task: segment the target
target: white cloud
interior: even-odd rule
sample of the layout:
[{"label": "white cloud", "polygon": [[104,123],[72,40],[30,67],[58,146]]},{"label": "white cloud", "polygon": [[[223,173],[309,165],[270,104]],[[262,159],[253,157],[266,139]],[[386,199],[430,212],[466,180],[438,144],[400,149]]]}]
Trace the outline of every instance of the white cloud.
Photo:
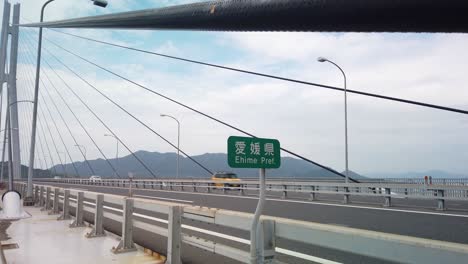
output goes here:
[{"label": "white cloud", "polygon": [[[342,75],[333,66],[316,62],[317,56],[324,56],[335,61],[344,69],[348,76],[348,88],[456,107],[468,108],[468,89],[465,90],[464,65],[468,57],[463,51],[468,43],[468,37],[461,35],[373,34],[330,34],[296,33],[227,33],[225,42],[248,53],[247,57],[254,62],[250,67],[260,69],[266,65],[287,65],[287,69],[278,70],[279,74],[342,87]],[[467,143],[463,133],[466,126],[465,117],[455,113],[442,113],[432,110],[353,95],[349,95],[350,120],[351,168],[359,171],[425,170],[432,166],[448,170],[465,171],[467,167],[460,161],[468,157],[463,148]],[[342,146],[342,126],[328,118],[334,115],[342,124],[342,95],[338,93],[308,86],[301,94],[291,95],[287,99],[299,103],[305,96],[311,103],[302,110],[310,115],[311,124],[300,124],[307,131],[318,125],[324,127],[317,137],[311,137],[320,147],[319,151],[306,150],[296,142],[296,146],[316,157],[330,157],[329,164],[339,160],[342,150],[334,152],[326,149],[337,146],[328,141],[333,137]],[[339,115],[319,110],[325,106],[320,103],[325,101],[331,110]],[[305,88],[297,85],[289,85],[297,90]],[[318,110],[325,118],[313,114]],[[330,128],[340,130],[330,133]],[[308,138],[305,132],[301,137]]]},{"label": "white cloud", "polygon": [[[464,52],[468,42],[468,37],[461,35],[375,34],[263,33],[218,33],[211,36],[218,38],[217,45],[212,47],[233,56],[228,60],[220,59],[219,63],[315,82],[338,86],[342,85],[341,73],[331,65],[315,62],[318,56],[328,57],[343,67],[348,76],[348,88],[353,89],[468,109],[468,91],[465,87],[465,71],[468,55]],[[62,45],[97,60],[108,67],[154,89],[262,137],[278,138],[284,146],[314,160],[339,170],[343,169],[343,96],[340,92],[203,67],[180,72],[154,63],[154,57],[121,50],[102,48],[99,55],[89,43],[66,36]],[[468,139],[465,135],[468,124],[465,116],[349,94],[349,109],[350,168],[358,172],[423,170],[436,169],[458,172],[466,172]],[[172,114],[182,120],[182,147],[189,153],[226,152],[226,137],[238,133],[129,84],[63,56],[63,58],[94,84],[175,143],[175,127],[171,120],[161,119],[159,113]],[[170,147],[116,109],[66,71],[59,71],[133,148],[160,151],[173,151]],[[74,31],[96,38],[133,45],[153,45],[150,40],[158,33],[145,32],[140,33],[97,31]],[[189,52],[187,42],[167,36],[152,50],[173,55],[190,54],[206,43],[201,40],[195,41]],[[99,141],[103,144],[106,153],[113,153],[115,141],[103,137],[105,130],[75,101],[73,106]],[[50,9],[50,20],[96,12],[87,7],[57,1],[57,5]],[[98,157],[97,151],[89,147],[88,158]],[[132,8],[129,1],[120,1],[121,8]],[[85,135],[78,132],[80,140],[91,146]],[[163,1],[164,5],[178,3],[181,1]],[[26,12],[34,19],[32,6]],[[107,56],[112,64],[100,59]],[[82,130],[75,123],[74,131]],[[166,61],[175,67],[179,64]],[[40,5],[34,0],[32,5]],[[75,158],[79,157],[75,148]],[[49,34],[55,38],[57,34]]]},{"label": "white cloud", "polygon": [[158,53],[166,54],[170,54],[173,56],[180,56],[180,50],[176,47],[172,41],[166,41],[163,45],[159,46],[156,50],[153,50]]}]

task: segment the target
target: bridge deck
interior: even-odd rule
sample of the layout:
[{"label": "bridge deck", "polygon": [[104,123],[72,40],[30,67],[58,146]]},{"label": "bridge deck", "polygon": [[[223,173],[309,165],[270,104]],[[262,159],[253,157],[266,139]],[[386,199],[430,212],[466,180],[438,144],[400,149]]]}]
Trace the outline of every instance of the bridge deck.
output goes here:
[{"label": "bridge deck", "polygon": [[89,239],[83,236],[92,229],[88,227],[72,228],[68,227],[70,220],[62,221],[57,221],[58,215],[49,215],[45,212],[41,212],[40,208],[30,207],[25,208],[33,216],[30,218],[11,222],[11,226],[7,227],[6,233],[11,238],[6,241],[2,241],[2,245],[17,244],[19,248],[5,250],[5,255],[8,263],[45,263],[49,264],[84,263],[150,263],[163,263],[143,252],[141,249],[135,252],[116,254],[112,253],[110,249],[118,244],[118,238],[113,236],[108,236]]}]

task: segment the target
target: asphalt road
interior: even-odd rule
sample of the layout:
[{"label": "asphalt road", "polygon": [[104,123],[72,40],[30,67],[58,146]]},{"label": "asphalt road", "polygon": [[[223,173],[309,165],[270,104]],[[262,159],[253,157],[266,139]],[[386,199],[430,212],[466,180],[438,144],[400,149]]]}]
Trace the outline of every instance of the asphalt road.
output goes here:
[{"label": "asphalt road", "polygon": [[[468,243],[468,229],[462,228],[468,224],[468,202],[447,202],[448,211],[440,212],[435,210],[435,201],[398,199],[393,200],[394,208],[382,208],[382,198],[353,197],[351,204],[345,205],[341,203],[342,196],[336,195],[317,195],[318,201],[308,201],[306,196],[291,196],[287,199],[281,199],[276,195],[271,193],[267,201],[264,214],[279,217],[344,226],[363,229],[461,243]],[[253,213],[258,200],[253,196],[238,196],[235,192],[224,194],[195,193],[187,191],[177,191],[143,190],[133,190],[136,197],[183,203],[194,205]],[[344,263],[383,263],[382,261],[360,256],[323,248],[315,247],[291,241],[279,240],[277,246],[293,250],[298,252]],[[219,257],[184,245],[184,263],[220,263]],[[158,238],[145,234],[143,230],[135,230],[136,243],[165,252],[164,243],[155,243],[165,238]],[[61,187],[72,187],[97,192],[125,195],[129,190],[122,188],[82,185],[52,184]],[[198,227],[229,234],[238,237],[248,239],[248,233],[214,226],[206,226],[202,223],[189,222],[190,224]],[[106,227],[118,234],[120,233],[120,224],[105,220]],[[279,256],[279,259],[287,263],[307,263],[301,260],[285,256]],[[247,249],[245,245],[238,244],[234,246]],[[231,241],[221,241],[226,244],[236,244]],[[225,260],[221,263],[229,263],[233,260]],[[216,241],[220,238],[206,237]],[[90,215],[87,220],[93,221]],[[195,234],[202,237],[207,235]]]}]

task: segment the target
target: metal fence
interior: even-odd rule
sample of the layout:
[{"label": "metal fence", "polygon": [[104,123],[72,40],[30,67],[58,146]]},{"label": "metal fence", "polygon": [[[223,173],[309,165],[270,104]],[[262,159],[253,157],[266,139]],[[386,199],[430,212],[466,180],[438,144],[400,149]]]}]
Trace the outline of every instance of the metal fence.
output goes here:
[{"label": "metal fence", "polygon": [[367,179],[360,180],[361,182],[372,183],[370,182],[389,183],[393,183],[414,184],[425,184],[448,185],[468,185],[468,178],[432,178],[426,182],[424,178],[371,178]]},{"label": "metal fence", "polygon": [[[133,228],[138,228],[167,238],[167,252],[160,252],[167,255],[167,263],[181,264],[181,243],[187,244],[199,249],[207,251],[246,263],[252,263],[248,252],[243,249],[187,234],[188,230],[195,230],[199,233],[208,233],[212,236],[227,238],[224,234],[181,224],[183,219],[189,219],[196,222],[231,228],[249,232],[253,217],[253,214],[164,202],[61,188],[46,185],[34,184],[34,199],[38,205],[53,213],[60,214],[58,220],[71,219],[71,213],[75,216],[70,228],[84,226],[84,211],[93,214],[94,218],[92,231],[85,236],[90,237],[104,235],[106,228],[103,219],[111,219],[122,224],[120,243],[112,251],[117,253],[135,250]],[[417,238],[338,226],[307,222],[275,217],[263,216],[261,220],[260,234],[262,238],[258,244],[260,258],[257,263],[271,263],[279,253],[290,254],[294,249],[276,247],[276,240],[280,238],[305,244],[318,246],[370,257],[402,263],[468,263],[468,245]],[[15,189],[24,194],[26,188],[24,183],[16,182]],[[153,213],[166,216],[161,218],[153,217],[148,214],[136,213],[136,211]],[[250,244],[238,237],[236,241]]]},{"label": "metal fence", "polygon": [[[291,195],[301,196],[310,200],[317,200],[319,195],[342,195],[345,203],[349,202],[350,197],[380,197],[384,206],[388,207],[392,205],[392,198],[419,199],[433,200],[437,202],[437,210],[446,210],[445,201],[449,200],[462,201],[468,201],[468,185],[462,184],[445,185],[437,184],[397,183],[382,183],[378,182],[364,183],[347,183],[331,182],[269,181],[267,184],[267,190],[270,195],[276,195],[280,198],[286,199]],[[153,189],[178,191],[207,192],[236,193],[239,195],[245,195],[248,193],[256,193],[259,189],[258,181],[220,181],[214,182],[210,180],[136,180],[111,179],[99,180],[77,179],[38,179],[37,182],[47,182],[114,187],[144,189]]]}]

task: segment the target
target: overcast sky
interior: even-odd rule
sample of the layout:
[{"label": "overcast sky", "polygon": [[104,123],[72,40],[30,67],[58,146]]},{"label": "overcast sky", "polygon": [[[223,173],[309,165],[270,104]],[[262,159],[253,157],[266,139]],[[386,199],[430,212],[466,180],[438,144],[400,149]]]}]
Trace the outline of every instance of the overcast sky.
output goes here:
[{"label": "overcast sky", "polygon": [[[341,66],[348,76],[348,88],[459,108],[468,109],[468,95],[466,71],[468,36],[461,34],[254,33],[147,31],[63,30],[81,35],[163,53],[340,87],[344,84],[342,75],[332,64],[316,62],[318,56],[327,57]],[[324,89],[209,68],[106,46],[46,30],[44,36],[71,50],[137,82],[261,137],[278,138],[283,146],[320,163],[340,170],[344,170],[344,134],[343,93]],[[422,171],[437,169],[457,173],[466,173],[468,166],[468,116],[348,94],[350,169],[360,173]],[[214,152],[226,152],[228,136],[241,134],[110,75],[66,53],[45,40],[44,46],[94,85],[172,142],[176,142],[176,125],[173,120],[159,117],[161,113],[173,115],[181,121],[181,148],[192,155]],[[172,148],[111,104],[55,61],[45,50],[44,57],[70,85],[108,124],[134,150],[173,152]],[[45,20],[51,20],[172,5],[194,1],[149,0],[141,1],[109,0],[109,7],[105,9],[95,7],[85,0],[75,1],[57,0],[47,7]],[[58,78],[44,66],[54,85],[60,90],[108,156],[115,156],[115,140],[104,136],[107,131],[73,96]],[[32,41],[38,37],[36,31],[27,29],[21,32],[19,80],[19,98],[30,99],[32,94],[33,61],[36,53]],[[52,94],[79,143],[86,146],[88,159],[94,159],[101,156],[45,78],[46,88]],[[83,159],[45,93],[42,93],[60,128],[69,151],[75,161]],[[38,21],[40,6],[44,1],[26,0],[22,2],[22,19]],[[23,145],[27,148],[28,106],[23,105],[21,114],[23,130]],[[64,146],[57,141],[57,147],[63,152]],[[129,155],[122,147],[120,155]],[[50,121],[52,133],[56,134]]]}]

